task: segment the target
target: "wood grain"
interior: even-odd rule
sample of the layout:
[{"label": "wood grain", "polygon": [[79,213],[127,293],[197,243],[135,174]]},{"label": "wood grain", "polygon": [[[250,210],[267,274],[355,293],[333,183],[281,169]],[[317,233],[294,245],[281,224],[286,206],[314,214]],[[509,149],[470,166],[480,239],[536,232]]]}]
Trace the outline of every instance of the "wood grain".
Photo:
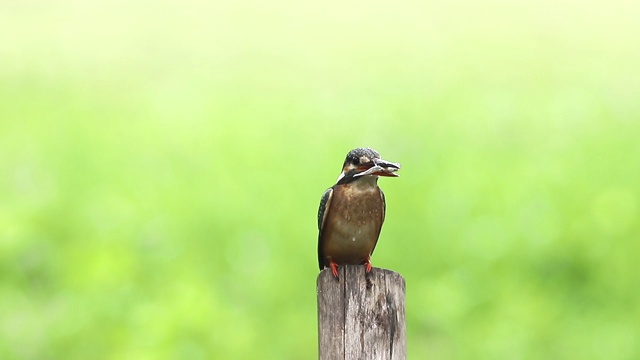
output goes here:
[{"label": "wood grain", "polygon": [[319,349],[319,360],[406,360],[405,290],[405,281],[401,275],[389,270],[374,268],[366,275],[362,265],[346,265],[339,268],[339,279],[334,278],[329,269],[322,270],[317,279]]}]

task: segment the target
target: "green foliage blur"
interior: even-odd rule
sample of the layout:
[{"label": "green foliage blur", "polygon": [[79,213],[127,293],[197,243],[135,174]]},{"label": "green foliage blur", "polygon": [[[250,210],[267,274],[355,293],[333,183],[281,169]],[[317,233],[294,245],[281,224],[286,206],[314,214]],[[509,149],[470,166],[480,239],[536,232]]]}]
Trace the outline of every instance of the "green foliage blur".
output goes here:
[{"label": "green foliage blur", "polygon": [[399,178],[379,180],[387,198],[387,218],[372,264],[402,273],[407,282],[408,355],[410,359],[640,359],[640,20],[640,5],[632,1],[407,1],[306,2],[284,1],[56,1],[1,1],[0,11],[0,359],[317,359],[316,298],[316,211],[322,192],[334,183],[346,153],[354,147],[373,146],[385,159],[403,164]]}]

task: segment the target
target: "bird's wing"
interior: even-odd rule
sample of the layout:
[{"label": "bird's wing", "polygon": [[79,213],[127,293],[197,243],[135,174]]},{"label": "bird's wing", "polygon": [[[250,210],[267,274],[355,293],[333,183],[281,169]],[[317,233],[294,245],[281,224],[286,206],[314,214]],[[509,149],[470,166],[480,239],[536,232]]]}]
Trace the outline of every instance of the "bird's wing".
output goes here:
[{"label": "bird's wing", "polygon": [[[383,189],[379,189],[380,194],[382,202],[382,209],[381,216],[382,218],[380,223],[382,227],[383,222],[384,223],[386,212],[386,203],[384,194],[382,190]],[[378,231],[378,233],[376,239],[376,243],[374,243],[374,247],[372,249],[371,254],[373,254],[374,249],[375,251],[375,247],[377,244],[377,240],[378,240],[381,229],[381,227]]]},{"label": "bird's wing", "polygon": [[383,223],[385,219],[386,211],[386,202],[384,193],[381,188],[380,191],[380,192],[382,203],[383,208],[382,209],[382,222],[380,223]]},{"label": "bird's wing", "polygon": [[325,192],[322,197],[318,211],[318,227],[319,231],[318,240],[318,258],[320,271],[324,268],[324,256],[322,252],[322,247],[321,245],[323,229],[324,225],[331,202],[333,193],[333,189],[329,187]]}]

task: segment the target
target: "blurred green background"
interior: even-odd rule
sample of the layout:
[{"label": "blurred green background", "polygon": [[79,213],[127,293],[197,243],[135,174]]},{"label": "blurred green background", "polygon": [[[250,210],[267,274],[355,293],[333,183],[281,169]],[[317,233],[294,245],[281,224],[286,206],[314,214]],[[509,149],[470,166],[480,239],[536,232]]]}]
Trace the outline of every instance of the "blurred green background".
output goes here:
[{"label": "blurred green background", "polygon": [[323,191],[333,183],[350,148],[372,146],[386,159],[402,163],[401,178],[379,181],[387,196],[387,218],[372,264],[404,274],[407,282],[408,355],[412,359],[640,359],[640,73],[640,5],[633,1],[407,1],[306,2],[284,1],[201,2],[195,1],[1,1],[0,9],[0,359],[315,359],[317,355],[316,304],[316,210]]}]

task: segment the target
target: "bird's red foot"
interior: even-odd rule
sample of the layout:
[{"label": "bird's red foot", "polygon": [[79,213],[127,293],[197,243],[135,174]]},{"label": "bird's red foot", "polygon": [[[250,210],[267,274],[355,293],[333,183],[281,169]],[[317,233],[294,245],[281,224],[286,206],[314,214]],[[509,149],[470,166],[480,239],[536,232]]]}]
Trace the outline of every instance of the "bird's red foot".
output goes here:
[{"label": "bird's red foot", "polygon": [[338,264],[333,261],[333,259],[329,259],[329,263],[331,270],[332,273],[335,278],[338,278]]},{"label": "bird's red foot", "polygon": [[368,256],[367,258],[364,265],[365,265],[365,269],[366,273],[367,273],[371,272],[372,268],[372,263],[371,265],[370,259]]}]

